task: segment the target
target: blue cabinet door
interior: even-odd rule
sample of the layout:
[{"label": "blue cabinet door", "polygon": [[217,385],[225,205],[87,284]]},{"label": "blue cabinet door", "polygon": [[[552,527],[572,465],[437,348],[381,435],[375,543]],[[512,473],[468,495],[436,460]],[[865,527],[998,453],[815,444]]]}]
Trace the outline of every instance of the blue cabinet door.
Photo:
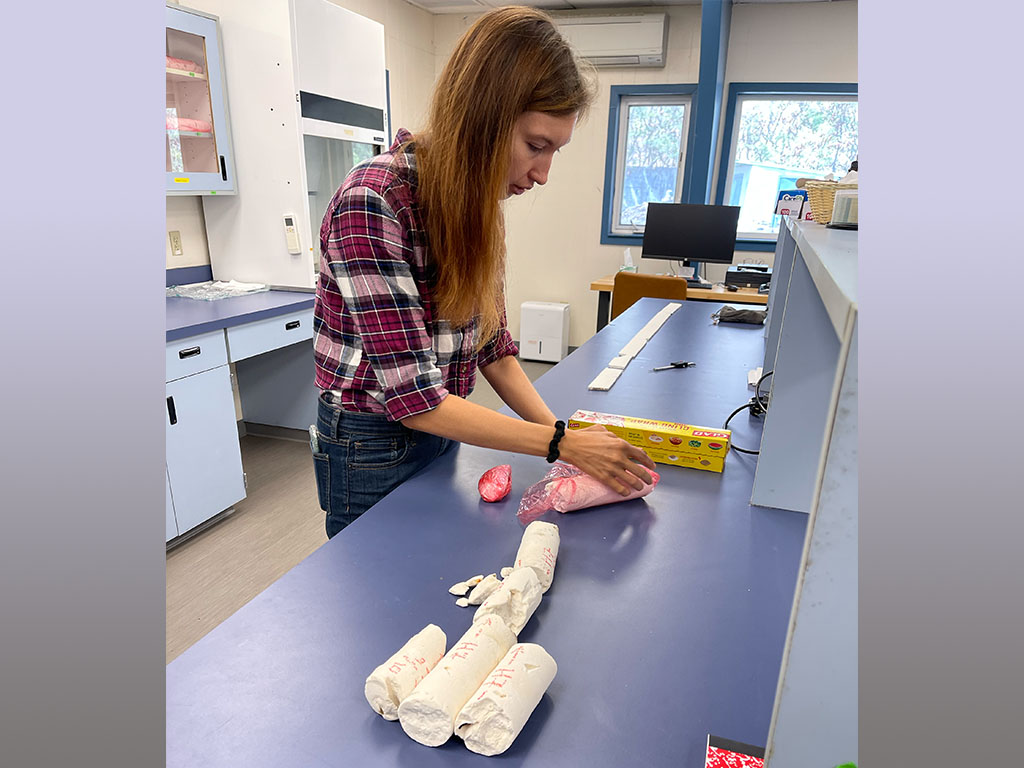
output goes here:
[{"label": "blue cabinet door", "polygon": [[244,498],[245,492],[229,367],[225,365],[167,383],[166,459],[174,510],[179,534],[183,534]]},{"label": "blue cabinet door", "polygon": [[166,504],[166,537],[165,541],[169,541],[178,535],[177,524],[174,512],[172,495],[171,493],[169,477],[165,468]]},{"label": "blue cabinet door", "polygon": [[236,192],[234,165],[218,22],[216,18],[189,9],[167,6],[166,14],[166,192],[177,195],[230,194]]}]

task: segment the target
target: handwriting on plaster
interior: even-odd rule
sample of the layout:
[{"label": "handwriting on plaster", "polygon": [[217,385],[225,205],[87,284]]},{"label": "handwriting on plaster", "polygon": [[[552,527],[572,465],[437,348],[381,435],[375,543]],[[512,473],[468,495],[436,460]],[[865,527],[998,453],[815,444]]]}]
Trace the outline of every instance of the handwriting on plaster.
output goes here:
[{"label": "handwriting on plaster", "polygon": [[550,573],[554,565],[556,558],[550,547],[545,547],[543,550],[543,559],[547,567],[547,572]]},{"label": "handwriting on plaster", "polygon": [[494,687],[503,688],[507,681],[513,679],[513,673],[516,671],[512,668],[499,668],[494,671],[490,677],[481,688],[477,701],[481,699],[486,695],[488,687]]},{"label": "handwriting on plaster", "polygon": [[388,667],[388,671],[394,674],[398,674],[405,666],[411,666],[418,672],[425,672],[430,670],[421,670],[421,666],[426,664],[426,658],[411,658],[407,655],[403,655],[404,663],[397,660]]},{"label": "handwriting on plaster", "polygon": [[475,648],[478,647],[476,643],[464,641],[452,649],[451,656],[452,659],[458,658],[467,659],[470,651]]}]

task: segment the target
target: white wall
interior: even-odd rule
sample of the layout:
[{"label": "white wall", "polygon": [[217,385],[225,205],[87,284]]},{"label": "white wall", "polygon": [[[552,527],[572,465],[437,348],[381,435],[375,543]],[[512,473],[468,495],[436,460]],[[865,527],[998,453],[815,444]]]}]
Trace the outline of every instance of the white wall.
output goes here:
[{"label": "white wall", "polygon": [[726,74],[727,82],[749,82],[803,81],[810,82],[857,82],[857,0],[843,0],[830,2],[741,4],[733,6]]},{"label": "white wall", "polygon": [[[383,24],[385,28],[385,63],[390,72],[392,127],[418,125],[423,121],[434,79],[433,15],[402,0],[330,0],[341,7]],[[167,197],[167,231],[180,230],[183,243],[183,257],[172,257],[168,238],[166,245],[166,268],[210,264],[210,258],[200,197]],[[246,128],[235,123],[231,128],[234,135]],[[279,0],[286,5],[288,0]]]},{"label": "white wall", "polygon": [[[624,246],[600,245],[600,238],[610,89],[612,85],[672,83],[697,83],[699,74],[700,9],[699,5],[644,9],[665,11],[669,17],[668,55],[665,69],[600,69],[598,99],[586,122],[578,126],[571,144],[558,153],[547,184],[507,203],[508,265],[507,299],[510,331],[518,339],[520,304],[525,301],[562,301],[571,304],[570,344],[577,347],[593,335],[596,325],[597,293],[588,290],[592,279],[613,273],[621,265]],[[726,78],[738,81],[856,81],[856,0],[838,2],[737,5],[733,8]],[[438,72],[455,42],[476,16],[436,16],[434,24]],[[633,257],[645,274],[666,271],[663,263],[639,261],[639,247],[633,247]],[[771,262],[771,253],[737,252],[735,261]],[[723,279],[726,265],[708,265],[708,276],[714,280]]]}]

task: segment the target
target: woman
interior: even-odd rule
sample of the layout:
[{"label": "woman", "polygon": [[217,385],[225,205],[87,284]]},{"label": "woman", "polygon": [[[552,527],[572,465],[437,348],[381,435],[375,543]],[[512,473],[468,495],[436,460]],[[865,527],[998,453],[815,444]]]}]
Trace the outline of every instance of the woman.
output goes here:
[{"label": "woman", "polygon": [[[314,312],[316,383],[321,390],[314,455],[320,504],[327,513],[326,530],[331,538],[387,493],[445,451],[453,441],[570,462],[625,495],[652,479],[644,467],[655,468],[647,455],[599,426],[566,433],[523,372],[505,322],[503,285],[505,258],[502,200],[546,182],[554,152],[569,142],[576,121],[594,97],[569,47],[546,14],[526,7],[506,7],[486,13],[460,39],[436,85],[427,130],[414,136],[400,129],[390,150],[354,168],[328,206],[320,234],[322,251]],[[478,370],[522,421],[468,402]]]}]

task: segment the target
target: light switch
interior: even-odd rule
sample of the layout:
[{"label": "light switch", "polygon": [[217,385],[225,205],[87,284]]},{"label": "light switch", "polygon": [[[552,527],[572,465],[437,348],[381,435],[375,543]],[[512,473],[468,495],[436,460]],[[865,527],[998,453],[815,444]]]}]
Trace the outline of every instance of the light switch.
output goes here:
[{"label": "light switch", "polygon": [[169,234],[171,248],[173,256],[181,256],[183,253],[180,231],[170,231]]}]

